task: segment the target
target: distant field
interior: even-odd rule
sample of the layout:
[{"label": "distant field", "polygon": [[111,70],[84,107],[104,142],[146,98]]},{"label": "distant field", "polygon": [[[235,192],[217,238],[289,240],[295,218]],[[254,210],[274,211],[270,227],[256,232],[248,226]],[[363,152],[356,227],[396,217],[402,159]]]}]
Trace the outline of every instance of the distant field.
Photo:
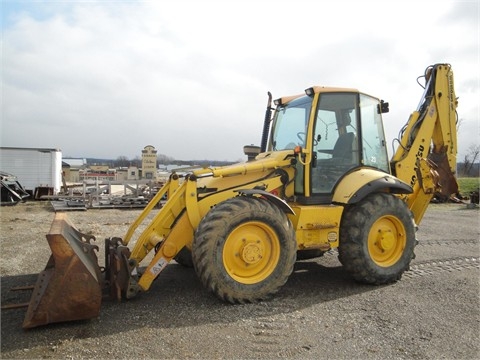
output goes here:
[{"label": "distant field", "polygon": [[465,178],[467,177],[463,178],[458,178],[457,180],[459,187],[459,192],[464,196],[468,196],[472,191],[476,191],[479,189],[480,185],[480,178],[476,177],[471,177]]}]

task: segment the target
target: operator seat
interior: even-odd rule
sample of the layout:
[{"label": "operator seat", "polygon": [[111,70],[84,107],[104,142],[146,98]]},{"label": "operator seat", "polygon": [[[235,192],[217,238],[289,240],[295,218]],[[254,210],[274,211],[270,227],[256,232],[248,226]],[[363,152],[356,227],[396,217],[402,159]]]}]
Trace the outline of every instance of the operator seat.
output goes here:
[{"label": "operator seat", "polygon": [[[340,135],[336,142],[333,149],[332,156],[333,161],[338,164],[352,164],[353,160],[353,146],[355,139],[355,134],[352,132],[344,132]],[[339,122],[338,126],[343,128],[343,132],[351,124],[351,117],[349,111],[342,111],[342,116]]]},{"label": "operator seat", "polygon": [[337,140],[333,149],[332,156],[333,160],[343,164],[348,164],[352,162],[353,148],[354,137],[354,133],[350,132],[341,134]]}]

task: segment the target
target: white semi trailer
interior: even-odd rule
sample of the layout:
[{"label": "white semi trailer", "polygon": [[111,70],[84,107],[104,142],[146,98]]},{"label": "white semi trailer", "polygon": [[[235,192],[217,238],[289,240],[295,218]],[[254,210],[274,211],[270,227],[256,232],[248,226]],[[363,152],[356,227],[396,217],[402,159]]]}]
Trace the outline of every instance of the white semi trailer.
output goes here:
[{"label": "white semi trailer", "polygon": [[62,184],[62,153],[60,149],[46,148],[32,148],[10,147],[0,147],[0,171],[15,175],[25,190],[31,194],[32,198],[38,199],[43,195],[55,195],[60,191]]}]

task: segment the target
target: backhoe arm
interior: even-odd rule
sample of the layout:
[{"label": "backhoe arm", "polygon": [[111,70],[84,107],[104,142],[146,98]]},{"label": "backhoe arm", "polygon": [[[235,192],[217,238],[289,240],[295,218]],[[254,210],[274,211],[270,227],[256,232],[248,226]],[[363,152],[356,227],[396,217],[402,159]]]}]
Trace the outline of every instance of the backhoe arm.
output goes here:
[{"label": "backhoe arm", "polygon": [[425,90],[417,110],[413,112],[400,134],[400,143],[391,161],[391,167],[394,175],[412,186],[413,190],[412,194],[405,195],[406,202],[413,213],[416,224],[420,222],[430,201],[436,193],[447,198],[452,194],[458,192],[458,187],[454,175],[456,171],[457,138],[456,125],[457,118],[456,109],[458,103],[455,93],[453,72],[449,64],[436,64],[427,68],[425,74],[426,83]]}]

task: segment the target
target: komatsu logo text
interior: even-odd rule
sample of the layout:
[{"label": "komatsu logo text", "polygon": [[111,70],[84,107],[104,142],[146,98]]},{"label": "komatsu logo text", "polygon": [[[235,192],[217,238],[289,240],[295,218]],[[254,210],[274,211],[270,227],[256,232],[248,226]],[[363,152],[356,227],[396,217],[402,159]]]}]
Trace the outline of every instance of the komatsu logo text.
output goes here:
[{"label": "komatsu logo text", "polygon": [[[417,174],[418,168],[417,164],[414,168],[414,173],[411,178],[410,186],[412,186],[413,187],[417,179]],[[423,145],[419,145],[419,147],[416,155],[417,159],[421,159],[423,157],[424,147]]]}]

